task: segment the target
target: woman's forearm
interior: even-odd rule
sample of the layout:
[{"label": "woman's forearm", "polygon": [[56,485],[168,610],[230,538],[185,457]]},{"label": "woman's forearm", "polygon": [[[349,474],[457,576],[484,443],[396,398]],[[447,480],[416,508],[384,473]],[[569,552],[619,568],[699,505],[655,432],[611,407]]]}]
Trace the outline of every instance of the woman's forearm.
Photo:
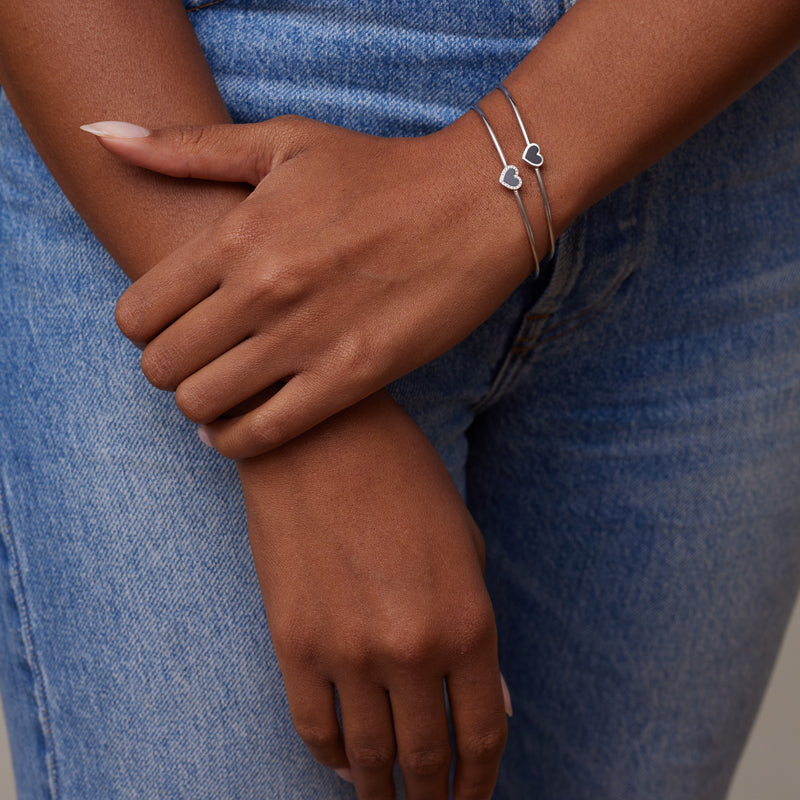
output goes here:
[{"label": "woman's forearm", "polygon": [[[100,119],[130,119],[155,128],[171,124],[226,122],[229,118],[181,3],[176,0],[145,0],[133,6],[96,0],[66,5],[49,0],[32,0],[26,3],[0,2],[0,81],[43,157],[74,205],[128,273],[134,277],[176,246],[177,230],[190,235],[207,221],[234,205],[246,192],[238,187],[183,184],[124,166],[78,130],[79,124]],[[792,52],[800,40],[800,8],[794,0],[779,0],[766,6],[747,0],[683,0],[659,5],[646,0],[580,0],[506,80],[547,159],[547,181],[557,229],[561,230],[582,210],[665,154]],[[503,141],[516,142],[519,134],[505,99],[496,93],[483,103]],[[487,156],[480,161],[495,165],[479,120],[469,118],[475,148]],[[547,241],[542,214],[536,214],[537,241]]]},{"label": "woman's forearm", "polygon": [[106,153],[91,136],[79,130],[79,125],[102,119],[131,119],[146,125],[227,122],[231,121],[180,0],[139,0],[135,3],[115,3],[104,0],[85,0],[79,3],[33,0],[23,3],[0,1],[0,83],[43,159],[70,200],[108,250],[132,279],[139,275],[246,196],[247,190],[240,186],[178,181],[126,165]]},{"label": "woman's forearm", "polygon": [[[777,0],[767,4],[746,0],[673,0],[656,4],[649,0],[579,0],[505,81],[521,110],[532,138],[541,145],[546,165],[544,173],[558,234],[586,208],[661,158],[768,73],[800,45],[800,4],[795,0]],[[522,137],[508,102],[496,91],[482,103],[504,145],[519,162]],[[536,219],[537,242],[547,242],[543,210],[537,191],[528,191],[526,198]],[[477,117],[467,115],[495,167],[497,158]]]}]

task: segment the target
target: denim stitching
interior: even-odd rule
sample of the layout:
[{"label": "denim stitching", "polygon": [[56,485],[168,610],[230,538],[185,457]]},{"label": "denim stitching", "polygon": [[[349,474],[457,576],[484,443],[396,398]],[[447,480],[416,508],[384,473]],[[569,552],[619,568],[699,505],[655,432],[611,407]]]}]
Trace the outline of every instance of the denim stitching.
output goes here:
[{"label": "denim stitching", "polygon": [[[539,324],[529,326],[530,332],[526,336],[520,335],[515,338],[512,349],[518,356],[528,352],[541,334],[548,320],[554,315],[571,291],[575,277],[581,270],[578,254],[578,243],[583,239],[583,217],[578,217],[557,242],[557,262],[548,288],[534,306],[539,305],[552,289],[552,294],[548,298],[547,310],[542,313],[530,312],[526,318],[526,322]],[[563,279],[558,276],[563,274]]]},{"label": "denim stitching", "polygon": [[[542,313],[530,312],[525,319],[529,324],[529,334],[516,336],[512,346],[512,351],[517,355],[522,355],[532,350],[544,330],[547,323],[568,295],[573,285],[573,276],[580,271],[579,260],[576,255],[577,247],[576,242],[581,238],[582,218],[578,218],[570,230],[571,237],[569,252],[565,248],[563,240],[558,243],[557,263],[548,289],[555,288],[549,303],[549,310]],[[556,277],[560,272],[564,272],[564,279],[557,282]]]},{"label": "denim stitching", "polygon": [[[529,330],[528,335],[518,335],[514,340],[489,390],[473,408],[473,413],[478,414],[491,405],[497,397],[511,387],[515,378],[527,361],[527,356],[540,345],[555,341],[578,330],[597,316],[609,305],[623,283],[630,277],[641,259],[636,257],[635,252],[641,253],[641,248],[635,248],[635,237],[630,238],[625,257],[616,279],[597,302],[558,322],[550,330],[546,329],[547,323],[572,288],[572,275],[580,268],[575,253],[579,237],[575,235],[577,231],[573,230],[573,244],[568,256],[561,247],[557,256],[558,262],[550,285],[552,286],[560,267],[565,267],[564,261],[569,264],[565,279],[561,284],[562,290],[551,299],[550,311],[543,313],[527,313],[520,328]],[[629,218],[633,213],[634,207],[638,205],[644,220],[647,205],[649,173],[645,173],[641,193],[637,182],[629,204]],[[582,224],[579,218],[574,225]]]},{"label": "denim stitching", "polygon": [[[625,259],[623,263],[624,268],[619,272],[617,278],[598,301],[573,315],[557,323],[549,330],[540,329],[535,337],[528,337],[523,340],[516,340],[514,346],[520,354],[532,350],[540,345],[555,341],[578,330],[597,316],[607,307],[622,285],[635,270],[637,265],[641,262],[641,255],[637,258],[635,254],[635,239],[631,237]],[[650,173],[645,173],[641,194],[643,198],[639,201],[640,192],[635,191],[631,199],[629,217],[632,213],[633,207],[639,202],[642,221],[645,217],[648,195],[647,188],[650,182]]]},{"label": "denim stitching", "polygon": [[513,346],[506,355],[489,389],[483,397],[475,404],[472,407],[473,416],[480,414],[486,408],[503,392],[505,385],[511,381],[519,366],[514,362],[515,358],[515,352]]},{"label": "denim stitching", "polygon": [[7,549],[13,599],[16,603],[21,633],[25,648],[29,670],[33,678],[34,689],[33,693],[39,708],[39,721],[45,745],[45,760],[51,797],[56,800],[61,797],[59,775],[50,715],[46,695],[43,674],[36,653],[32,626],[25,599],[22,577],[16,549],[12,535],[7,503],[6,476],[4,467],[0,484],[0,536]]},{"label": "denim stitching", "polygon": [[[534,327],[539,332],[553,312],[540,313],[528,312],[519,326],[518,333],[515,337],[489,389],[479,402],[472,407],[474,414],[479,413],[489,406],[513,381],[525,361],[522,357],[529,349],[518,347],[519,343],[532,339],[536,334],[523,335],[525,331],[531,331]],[[566,259],[563,246],[559,242],[556,254],[556,263],[551,277],[548,284],[533,304],[533,308],[539,305],[551,290],[556,282],[556,275],[566,268],[563,263]],[[560,299],[563,295],[562,291],[557,291],[551,304],[551,308],[557,307]],[[570,257],[570,265],[567,276],[572,274],[575,257]],[[562,285],[569,286],[571,282],[567,281]]]},{"label": "denim stitching", "polygon": [[225,0],[210,0],[210,1],[201,6],[191,7],[186,9],[187,12],[193,12],[208,8],[215,5],[225,2]]}]

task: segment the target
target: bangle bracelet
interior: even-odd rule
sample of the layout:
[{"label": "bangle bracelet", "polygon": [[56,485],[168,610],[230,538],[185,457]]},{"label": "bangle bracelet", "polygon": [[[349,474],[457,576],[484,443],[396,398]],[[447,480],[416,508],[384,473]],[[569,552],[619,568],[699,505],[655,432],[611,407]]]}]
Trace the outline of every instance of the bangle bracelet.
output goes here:
[{"label": "bangle bracelet", "polygon": [[481,118],[503,163],[503,168],[498,182],[506,188],[513,191],[520,209],[529,241],[534,263],[533,276],[538,279],[539,273],[539,260],[536,250],[534,237],[528,216],[518,190],[522,185],[522,179],[516,166],[508,163],[498,140],[488,120],[477,104],[471,107]]},{"label": "bangle bracelet", "polygon": [[552,226],[552,219],[549,201],[540,170],[544,163],[543,157],[539,145],[531,141],[524,124],[517,106],[510,93],[501,82],[497,87],[505,96],[509,102],[516,117],[526,143],[525,149],[522,156],[523,161],[534,169],[541,192],[545,211],[550,245],[547,258],[552,258],[555,251],[555,239]]}]

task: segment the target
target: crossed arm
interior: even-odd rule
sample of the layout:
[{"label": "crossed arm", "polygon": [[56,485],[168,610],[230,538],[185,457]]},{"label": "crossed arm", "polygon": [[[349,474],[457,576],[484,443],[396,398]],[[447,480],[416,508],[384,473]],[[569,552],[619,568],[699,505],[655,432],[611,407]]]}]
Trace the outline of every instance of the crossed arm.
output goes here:
[{"label": "crossed arm", "polygon": [[[204,424],[215,446],[229,457],[248,457],[275,447],[452,347],[491,314],[524,277],[532,264],[517,207],[496,179],[500,167],[479,117],[468,113],[438,133],[413,139],[374,137],[300,118],[281,118],[253,126],[193,129],[189,147],[184,132],[162,131],[141,138],[104,137],[105,146],[135,164],[170,174],[250,182],[256,189],[236,211],[166,259],[122,296],[117,312],[121,328],[130,338],[147,344],[141,364],[156,386],[176,391],[178,405],[188,418]],[[582,210],[667,152],[758,79],[797,45],[798,9],[786,0],[772,5],[767,15],[750,0],[693,2],[682,0],[656,6],[646,0],[581,0],[506,79],[541,144],[557,234]],[[524,144],[505,99],[496,91],[482,101],[508,153],[517,160]],[[548,240],[541,199],[531,179],[521,188],[542,254]],[[230,407],[269,387],[282,386],[268,401],[233,419],[220,418]]]},{"label": "crossed arm", "polygon": [[[460,697],[460,785],[490,792],[506,733],[491,606],[483,583],[481,538],[438,456],[410,418],[382,391],[274,453],[238,463],[253,553],[296,727],[317,759],[334,768],[349,768],[359,791],[391,793],[394,755],[404,763],[410,796],[446,786],[450,751],[441,678],[450,676],[452,697]],[[39,0],[22,3],[0,2],[0,81],[36,146],[72,202],[131,279],[136,279],[215,219],[237,207],[250,191],[241,186],[176,180],[128,166],[104,151],[79,125],[100,118],[130,118],[151,125],[227,123],[229,118],[180,2],[161,0],[124,4],[93,0],[69,4]],[[333,685],[346,707],[345,740],[335,717]]]},{"label": "crossed arm", "polygon": [[[481,539],[425,438],[386,395],[378,392],[278,450],[239,463],[256,563],[295,722],[316,757],[333,767],[350,767],[361,795],[391,796],[391,761],[398,752],[411,797],[445,796],[449,753],[441,681],[447,677],[459,750],[456,797],[490,796],[505,730],[491,609],[481,578]],[[39,151],[76,208],[130,277],[136,279],[155,268],[134,292],[159,291],[193,258],[220,279],[219,241],[258,222],[275,181],[257,195],[235,183],[195,183],[136,169],[97,146],[78,126],[99,119],[123,119],[151,127],[226,124],[229,119],[181,4],[175,0],[142,0],[134,6],[93,0],[65,5],[52,0],[0,1],[0,81]],[[751,0],[678,1],[658,6],[644,0],[581,0],[506,81],[522,109],[536,109],[537,138],[547,158],[547,179],[557,233],[585,208],[673,147],[795,49],[800,38],[800,11],[795,0],[776,0],[767,9]],[[492,311],[527,272],[529,253],[517,209],[505,194],[486,192],[499,168],[478,117],[470,115],[414,146],[420,159],[451,159],[461,165],[458,184],[434,195],[439,206],[404,209],[416,232],[387,277],[405,282],[404,265],[424,263],[415,247],[430,251],[428,222],[471,215],[473,272],[465,276],[445,260],[431,282],[421,269],[410,289],[428,316],[410,318],[408,293],[398,307],[389,292],[382,312],[397,319],[403,370],[414,367],[415,327],[426,338],[452,297],[463,333]],[[348,393],[333,390],[347,379],[340,366],[322,383],[337,400],[298,424],[289,409],[277,429],[267,409],[217,431],[218,444],[235,456],[255,438],[257,450],[272,446],[382,385],[388,374],[377,369]],[[364,228],[343,222],[353,235],[350,279],[341,292],[358,297],[372,255],[363,256]],[[503,98],[495,93],[482,103],[504,142],[520,136]],[[321,573],[320,563],[330,567],[326,596],[337,602],[309,606],[303,577]],[[151,336],[148,350],[176,386],[191,377],[180,370],[187,356],[178,346],[174,362],[158,356],[158,336]],[[134,163],[152,166],[154,140],[108,145]],[[257,271],[276,242],[262,240],[238,262]],[[304,155],[324,168],[324,134],[279,163]],[[533,199],[532,215],[537,242],[547,241],[543,212]],[[307,297],[328,283],[324,266],[302,288]],[[333,709],[333,685],[343,698],[344,734],[340,733]],[[352,323],[369,338],[371,322],[355,309]],[[167,161],[180,167],[180,156],[165,135]],[[296,498],[303,485],[316,487],[300,505]],[[410,444],[402,454],[392,444],[402,435]],[[459,287],[477,285],[466,305]],[[294,264],[295,280],[305,280],[303,263]],[[392,231],[367,231],[376,242]],[[273,315],[267,306],[262,316],[265,329]],[[354,578],[364,573],[376,575],[374,583]],[[317,215],[331,209],[305,203]],[[357,585],[357,598],[341,589]],[[387,606],[407,614],[381,614]],[[443,335],[435,347],[453,344]]]}]

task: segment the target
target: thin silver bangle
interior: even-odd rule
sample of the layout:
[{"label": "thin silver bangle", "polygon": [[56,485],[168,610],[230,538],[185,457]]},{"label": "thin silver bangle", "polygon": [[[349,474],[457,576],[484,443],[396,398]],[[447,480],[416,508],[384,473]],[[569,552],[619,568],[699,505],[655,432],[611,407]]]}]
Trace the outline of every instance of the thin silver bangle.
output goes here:
[{"label": "thin silver bangle", "polygon": [[540,170],[544,163],[544,159],[538,144],[531,141],[517,106],[510,93],[501,82],[497,87],[505,96],[509,102],[516,117],[526,143],[522,157],[525,162],[534,169],[542,195],[545,211],[550,245],[547,259],[552,258],[555,251],[555,239],[553,231],[551,210],[546,190]]},{"label": "thin silver bangle", "polygon": [[500,184],[514,193],[522,215],[534,262],[534,268],[532,272],[534,278],[538,278],[540,269],[533,231],[526,211],[518,190],[522,185],[522,179],[516,166],[508,163],[498,140],[488,120],[477,104],[471,107],[480,117],[485,125],[488,132],[504,166],[499,179]]}]

